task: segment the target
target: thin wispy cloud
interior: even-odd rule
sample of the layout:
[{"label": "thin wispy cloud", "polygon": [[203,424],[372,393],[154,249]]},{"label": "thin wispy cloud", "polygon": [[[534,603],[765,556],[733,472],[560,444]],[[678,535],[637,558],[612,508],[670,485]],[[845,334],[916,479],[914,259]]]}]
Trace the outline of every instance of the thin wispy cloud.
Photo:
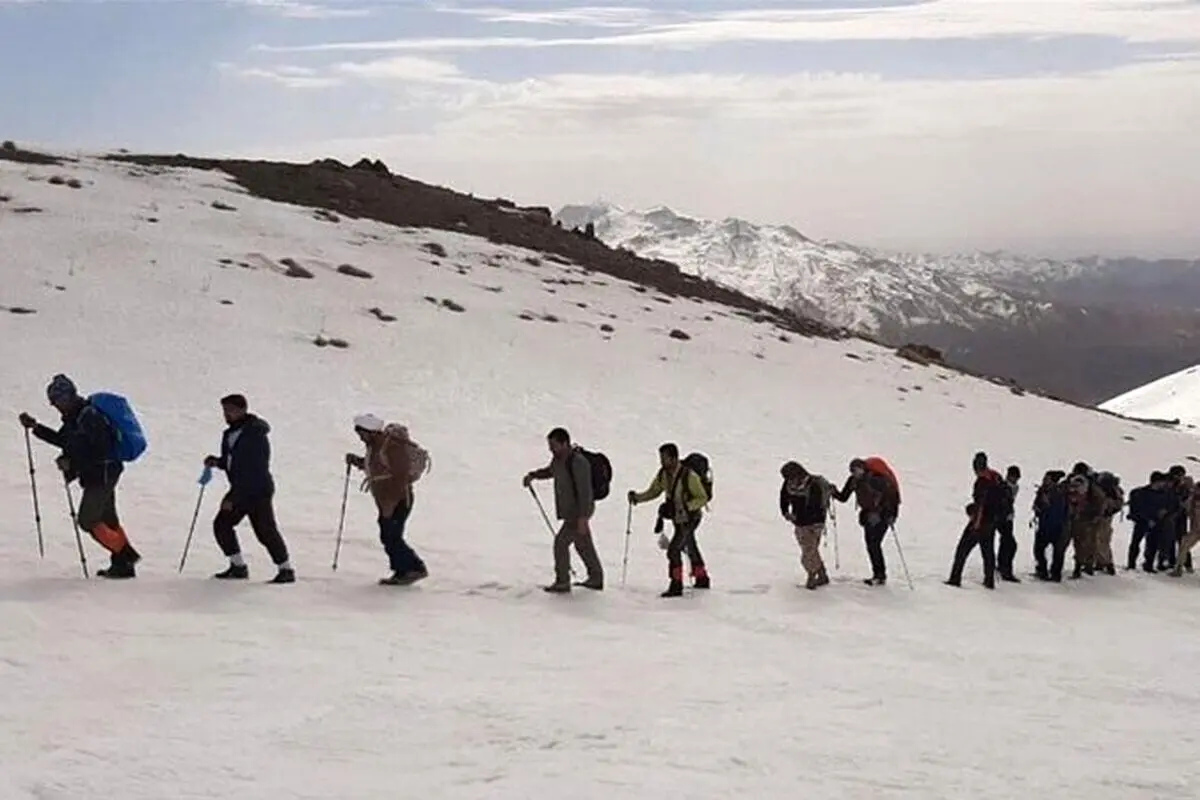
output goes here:
[{"label": "thin wispy cloud", "polygon": [[[352,0],[227,0],[221,2],[0,2],[0,111],[6,136],[30,133],[84,147],[95,144],[300,159],[379,157],[400,173],[465,190],[539,204],[573,203],[601,195],[632,206],[672,205],[687,213],[788,223],[814,236],[917,249],[1005,248],[1052,254],[1105,251],[1196,256],[1200,245],[1200,3],[1181,0],[815,0],[756,4],[722,0],[460,3]],[[51,57],[64,46],[85,57],[76,63]]]}]

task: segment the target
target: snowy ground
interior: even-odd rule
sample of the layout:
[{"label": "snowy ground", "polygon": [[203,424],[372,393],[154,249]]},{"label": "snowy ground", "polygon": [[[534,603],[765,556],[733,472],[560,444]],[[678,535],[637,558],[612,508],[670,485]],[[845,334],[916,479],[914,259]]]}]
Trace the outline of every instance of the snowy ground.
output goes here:
[{"label": "snowy ground", "polygon": [[[131,176],[128,168],[90,163],[60,169],[0,164],[1,305],[34,308],[34,315],[0,313],[0,400],[13,416],[11,435],[0,438],[0,683],[0,798],[221,798],[860,798],[1194,798],[1198,580],[1126,575],[1058,586],[980,587],[977,559],[962,591],[941,586],[962,521],[974,450],[988,449],[998,466],[1019,462],[1028,480],[1082,458],[1134,481],[1193,453],[1194,440],[904,362],[871,345],[795,339],[700,302],[660,302],[626,284],[457,235],[315,219],[312,212],[246,198],[214,172]],[[36,451],[48,553],[38,560],[19,410],[53,421],[42,388],[55,371],[71,373],[85,390],[116,389],[132,397],[151,435],[151,451],[127,472],[120,500],[129,532],[146,556],[137,582],[84,581],[48,447]],[[216,447],[222,426],[216,399],[240,390],[273,426],[279,514],[301,578],[293,587],[262,586],[270,566],[248,530],[241,533],[257,581],[232,587],[206,579],[224,564],[208,528],[217,497],[208,496],[185,574],[175,574],[195,499],[201,458]],[[851,456],[885,454],[904,482],[900,534],[916,589],[910,592],[890,540],[891,585],[879,591],[859,584],[867,565],[850,507],[841,507],[839,579],[817,594],[800,589],[798,550],[776,507],[779,463],[793,456],[839,482]],[[433,575],[411,590],[376,587],[385,570],[369,497],[352,494],[340,570],[330,569],[352,415],[367,409],[405,422],[434,455],[409,531]],[[547,459],[544,434],[558,423],[612,458],[617,479],[594,524],[610,587],[603,593],[548,597],[536,588],[550,578],[550,538],[519,477]],[[666,563],[654,544],[650,507],[636,510],[627,587],[620,584],[626,489],[645,487],[664,439],[711,454],[717,498],[700,534],[715,580],[711,593],[662,601]],[[265,267],[289,256],[315,269],[314,280],[292,279]],[[1028,486],[1021,499],[1022,567],[1028,566]],[[375,273],[363,281],[325,269],[344,262]],[[310,343],[320,331],[350,341],[345,350]],[[79,190],[42,180],[55,174],[80,178]],[[387,324],[364,312],[373,306],[399,318]],[[460,303],[462,313],[426,301],[426,296]],[[439,259],[420,246],[433,241],[449,252]]]},{"label": "snowy ground", "polygon": [[1200,427],[1200,364],[1165,376],[1106,401],[1100,407],[1109,411],[1138,419],[1179,420],[1181,430],[1195,433]]}]

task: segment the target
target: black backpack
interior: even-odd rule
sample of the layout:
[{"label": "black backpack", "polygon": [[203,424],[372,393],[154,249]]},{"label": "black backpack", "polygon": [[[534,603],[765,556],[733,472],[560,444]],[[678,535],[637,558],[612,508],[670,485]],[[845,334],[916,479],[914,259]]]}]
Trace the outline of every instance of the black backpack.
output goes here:
[{"label": "black backpack", "polygon": [[[713,486],[712,475],[708,458],[704,455],[698,452],[692,452],[681,462],[684,467],[696,473],[700,478],[705,491],[708,497],[709,503],[713,498]],[[686,490],[687,484],[685,480],[684,486]]]},{"label": "black backpack", "polygon": [[589,461],[593,497],[596,502],[602,500],[609,496],[613,474],[611,464],[606,455],[600,452],[593,452],[577,446],[575,451]]}]

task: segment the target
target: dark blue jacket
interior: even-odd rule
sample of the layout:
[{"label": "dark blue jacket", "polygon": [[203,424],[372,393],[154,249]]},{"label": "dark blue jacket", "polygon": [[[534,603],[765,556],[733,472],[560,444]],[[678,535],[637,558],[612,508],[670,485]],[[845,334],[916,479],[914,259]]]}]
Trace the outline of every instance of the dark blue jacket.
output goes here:
[{"label": "dark blue jacket", "polygon": [[1069,511],[1068,500],[1065,485],[1061,482],[1046,488],[1040,486],[1035,499],[1034,509],[1039,531],[1045,534],[1057,535],[1061,532],[1067,523]]},{"label": "dark blue jacket", "polygon": [[[790,513],[793,515],[795,524],[799,526],[810,526],[827,522],[826,497],[826,486],[818,476],[810,476],[802,487],[793,494],[786,479],[781,486],[779,496],[779,505],[781,513],[786,516]],[[834,492],[829,492],[829,497],[832,498]]]},{"label": "dark blue jacket", "polygon": [[62,426],[56,431],[40,424],[32,428],[32,434],[39,439],[60,449],[69,462],[69,468],[66,474],[68,481],[78,479],[82,488],[97,488],[116,481],[123,470],[123,464],[113,456],[116,442],[116,433],[109,420],[97,409],[86,402],[78,411],[62,417]]},{"label": "dark blue jacket", "polygon": [[266,421],[252,414],[248,414],[238,423],[227,428],[223,435],[220,455],[217,466],[226,472],[230,485],[229,498],[235,507],[245,510],[258,503],[273,496],[275,487],[270,468],[271,451],[268,436],[271,429]]},{"label": "dark blue jacket", "polygon": [[1148,485],[1132,489],[1129,495],[1129,517],[1139,529],[1146,530],[1157,526],[1174,505],[1175,499],[1169,491],[1159,490]]}]

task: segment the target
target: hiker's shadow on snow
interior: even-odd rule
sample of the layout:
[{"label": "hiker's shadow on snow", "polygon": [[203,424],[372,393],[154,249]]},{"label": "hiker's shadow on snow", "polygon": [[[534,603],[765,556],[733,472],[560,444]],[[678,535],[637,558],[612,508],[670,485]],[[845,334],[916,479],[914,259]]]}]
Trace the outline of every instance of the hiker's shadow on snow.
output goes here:
[{"label": "hiker's shadow on snow", "polygon": [[80,577],[37,577],[0,583],[0,603],[37,603],[42,601],[61,600],[67,597],[80,595],[92,583]]}]

